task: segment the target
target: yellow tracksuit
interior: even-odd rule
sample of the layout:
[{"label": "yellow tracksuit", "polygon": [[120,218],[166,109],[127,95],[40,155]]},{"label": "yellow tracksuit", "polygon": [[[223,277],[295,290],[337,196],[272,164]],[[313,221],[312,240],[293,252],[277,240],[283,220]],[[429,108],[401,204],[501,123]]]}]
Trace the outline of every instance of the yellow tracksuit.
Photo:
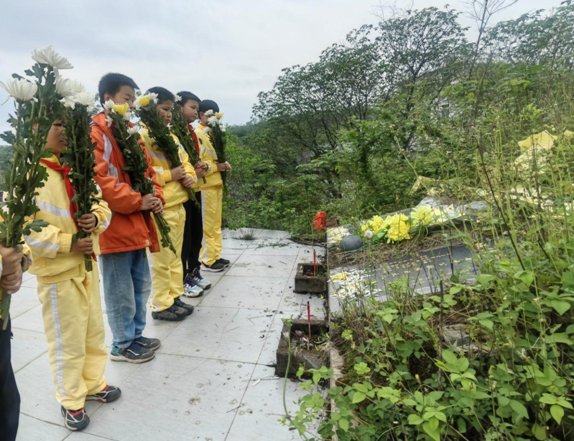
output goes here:
[{"label": "yellow tracksuit", "polygon": [[209,267],[221,257],[222,245],[222,234],[221,230],[222,216],[223,190],[223,185],[221,174],[217,169],[218,160],[216,152],[212,144],[208,134],[208,128],[200,123],[195,130],[197,135],[200,146],[200,158],[203,162],[207,163],[209,168],[205,177],[207,182],[201,183],[203,230],[203,237],[202,248],[200,254],[200,260]]},{"label": "yellow tracksuit", "polygon": [[[94,260],[92,272],[85,271],[84,255],[71,251],[73,235],[78,231],[71,214],[63,176],[58,172],[47,167],[48,177],[44,187],[39,188],[36,202],[40,210],[34,217],[45,221],[49,224],[39,232],[33,232],[24,238],[31,252],[32,262],[30,272],[36,275],[50,362],[55,386],[57,399],[64,408],[74,410],[83,408],[86,395],[100,392],[106,385],[104,375],[107,353],[104,341],[104,329],[99,287],[99,275],[97,265]],[[111,220],[111,213],[106,202],[97,197],[99,201],[93,205],[92,212],[97,218],[96,234],[103,232]],[[57,163],[59,158],[53,156],[47,159]],[[98,242],[97,237],[93,237],[94,245]]]},{"label": "yellow tracksuit", "polygon": [[[152,165],[156,173],[158,182],[163,188],[165,202],[163,216],[170,228],[170,238],[176,251],[176,255],[168,248],[161,247],[158,253],[150,254],[152,260],[153,292],[151,303],[152,310],[161,311],[169,308],[173,305],[175,298],[179,297],[184,293],[183,278],[183,269],[181,255],[185,222],[185,209],[183,205],[190,197],[180,181],[173,181],[169,163],[162,152],[158,150],[157,145],[149,135],[146,128],[139,133],[152,160]],[[190,162],[187,154],[175,135],[172,135],[179,146],[180,159],[187,174],[197,181],[194,169]]]}]

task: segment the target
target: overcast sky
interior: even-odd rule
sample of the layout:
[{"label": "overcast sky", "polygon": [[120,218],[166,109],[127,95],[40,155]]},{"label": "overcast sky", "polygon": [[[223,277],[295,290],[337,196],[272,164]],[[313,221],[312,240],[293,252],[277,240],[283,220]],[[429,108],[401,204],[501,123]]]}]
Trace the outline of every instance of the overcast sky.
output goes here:
[{"label": "overcast sky", "polygon": [[[202,98],[214,99],[219,103],[228,124],[240,124],[249,120],[258,92],[270,89],[284,67],[315,61],[323,49],[336,42],[340,42],[350,30],[363,24],[376,22],[382,14],[390,17],[393,8],[440,6],[448,2],[425,0],[259,0],[214,0],[210,1],[182,0],[153,1],[149,0],[3,0],[0,18],[0,80],[7,80],[13,71],[21,73],[33,63],[30,56],[33,49],[50,45],[74,64],[74,69],[62,74],[80,81],[91,91],[96,92],[99,78],[107,72],[120,72],[133,77],[142,90],[155,86],[163,86],[173,91],[190,90]],[[546,9],[559,6],[561,0],[519,0],[515,5],[495,16],[499,20],[512,19],[542,6]],[[10,102],[0,106],[0,130],[7,130],[6,118],[13,106]],[[448,3],[455,9],[468,11],[468,0],[453,0]],[[6,98],[5,90],[0,90],[0,103]],[[473,22],[466,20],[463,24],[470,26]]]}]

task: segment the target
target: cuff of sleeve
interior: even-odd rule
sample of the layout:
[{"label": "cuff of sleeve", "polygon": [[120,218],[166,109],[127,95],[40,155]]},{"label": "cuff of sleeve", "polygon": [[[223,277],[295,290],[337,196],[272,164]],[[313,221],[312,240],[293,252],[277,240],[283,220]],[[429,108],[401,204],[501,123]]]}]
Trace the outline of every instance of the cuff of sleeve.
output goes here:
[{"label": "cuff of sleeve", "polygon": [[73,235],[68,233],[60,233],[59,241],[60,243],[59,252],[62,253],[70,253],[73,239]]}]

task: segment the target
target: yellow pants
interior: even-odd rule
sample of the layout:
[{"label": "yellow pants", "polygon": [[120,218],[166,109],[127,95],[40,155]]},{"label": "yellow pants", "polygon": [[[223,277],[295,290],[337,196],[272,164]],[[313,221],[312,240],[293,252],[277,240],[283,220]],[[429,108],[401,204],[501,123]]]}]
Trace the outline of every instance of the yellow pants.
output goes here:
[{"label": "yellow pants", "polygon": [[210,266],[221,257],[222,245],[222,234],[221,230],[222,216],[223,187],[219,185],[212,187],[204,188],[201,192],[203,227],[203,235],[202,246],[200,254],[200,260],[205,264]]},{"label": "yellow pants", "polygon": [[98,393],[105,388],[104,370],[107,358],[107,353],[104,341],[104,329],[99,287],[99,277],[97,265],[93,261],[93,270],[81,276],[51,284],[38,282],[38,293],[42,308],[43,320],[48,346],[48,353],[56,391],[56,398],[64,408],[74,410],[83,408],[86,395]]},{"label": "yellow pants", "polygon": [[183,242],[183,238],[185,223],[185,210],[183,204],[177,205],[164,209],[163,216],[170,228],[170,238],[176,251],[175,255],[169,248],[162,247],[159,252],[150,254],[152,263],[153,294],[151,300],[151,306],[153,311],[161,311],[167,309],[173,305],[174,299],[182,295],[184,291],[183,280],[183,268],[181,258],[181,253]]}]

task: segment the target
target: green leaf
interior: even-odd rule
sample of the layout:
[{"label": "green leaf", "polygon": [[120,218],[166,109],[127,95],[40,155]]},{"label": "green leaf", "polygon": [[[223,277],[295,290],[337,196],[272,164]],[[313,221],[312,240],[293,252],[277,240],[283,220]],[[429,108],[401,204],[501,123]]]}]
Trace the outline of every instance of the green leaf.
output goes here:
[{"label": "green leaf", "polygon": [[566,333],[555,333],[545,337],[545,342],[548,343],[561,343],[565,344],[570,345],[574,343],[568,336]]},{"label": "green leaf", "polygon": [[440,436],[439,423],[438,419],[434,418],[430,420],[425,422],[422,426],[425,433],[435,441],[440,441]]},{"label": "green leaf", "polygon": [[366,399],[366,395],[362,392],[357,391],[353,393],[352,399],[352,403],[355,404],[359,403],[365,400]]},{"label": "green leaf", "polygon": [[551,413],[553,419],[559,424],[560,424],[562,419],[564,415],[564,410],[561,406],[557,405],[552,405],[550,408],[550,415]]},{"label": "green leaf", "polygon": [[542,395],[542,396],[539,400],[539,402],[552,405],[557,403],[557,398],[554,396],[546,393]]},{"label": "green leaf", "polygon": [[416,414],[411,414],[408,416],[408,420],[407,420],[409,425],[419,425],[425,422],[421,417],[420,415]]},{"label": "green leaf", "polygon": [[556,311],[559,315],[563,315],[566,312],[571,308],[571,304],[567,301],[559,300],[551,299],[553,300],[547,300],[545,303],[547,304]]},{"label": "green leaf", "polygon": [[542,441],[547,439],[546,434],[546,430],[544,426],[538,424],[534,424],[532,428],[532,432],[536,439]]},{"label": "green leaf", "polygon": [[368,365],[364,362],[359,362],[354,365],[354,369],[357,374],[360,375],[364,375],[368,374],[371,370]]},{"label": "green leaf", "polygon": [[349,420],[344,418],[340,418],[338,422],[339,427],[345,432],[348,432],[349,428]]},{"label": "green leaf", "polygon": [[516,415],[520,418],[528,418],[528,411],[526,407],[520,402],[516,400],[511,400],[510,402],[510,406]]}]

